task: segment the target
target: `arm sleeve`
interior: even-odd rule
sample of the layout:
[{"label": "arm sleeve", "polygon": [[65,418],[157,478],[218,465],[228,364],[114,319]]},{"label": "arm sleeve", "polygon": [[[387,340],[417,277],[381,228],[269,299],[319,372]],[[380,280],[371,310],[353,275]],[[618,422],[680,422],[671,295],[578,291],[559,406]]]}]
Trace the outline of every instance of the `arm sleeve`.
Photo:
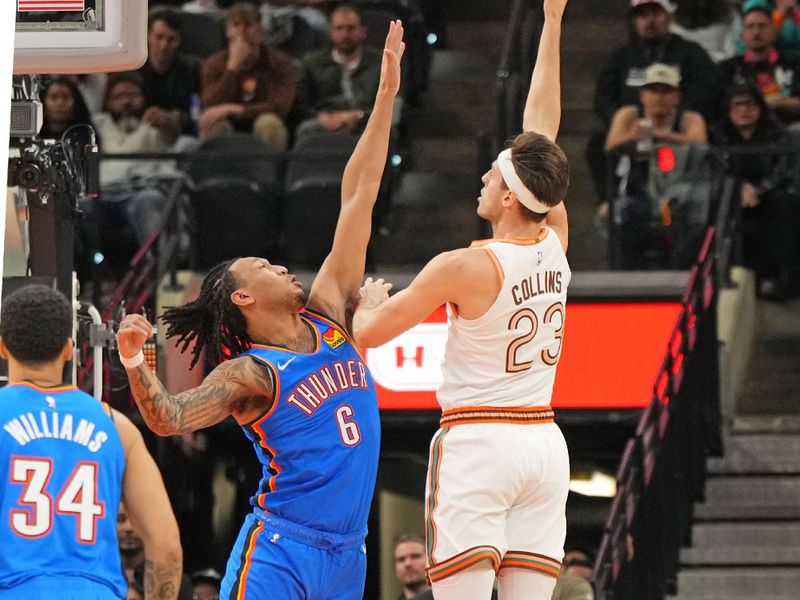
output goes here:
[{"label": "arm sleeve", "polygon": [[241,90],[240,75],[227,69],[227,55],[224,51],[210,56],[203,65],[201,78],[202,102],[204,108],[210,107],[228,102],[239,102],[238,92]]}]

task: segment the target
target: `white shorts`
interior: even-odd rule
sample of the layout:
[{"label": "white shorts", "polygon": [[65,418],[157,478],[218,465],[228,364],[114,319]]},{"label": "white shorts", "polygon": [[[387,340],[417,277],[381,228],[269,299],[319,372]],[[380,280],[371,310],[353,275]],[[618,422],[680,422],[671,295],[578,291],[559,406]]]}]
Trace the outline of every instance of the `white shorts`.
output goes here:
[{"label": "white shorts", "polygon": [[428,575],[431,581],[438,581],[486,559],[490,559],[496,571],[505,568],[525,568],[558,577],[566,532],[565,510],[569,484],[569,459],[566,443],[549,407],[510,409],[481,408],[457,410],[443,412],[441,426],[431,442],[426,492],[426,530]]}]

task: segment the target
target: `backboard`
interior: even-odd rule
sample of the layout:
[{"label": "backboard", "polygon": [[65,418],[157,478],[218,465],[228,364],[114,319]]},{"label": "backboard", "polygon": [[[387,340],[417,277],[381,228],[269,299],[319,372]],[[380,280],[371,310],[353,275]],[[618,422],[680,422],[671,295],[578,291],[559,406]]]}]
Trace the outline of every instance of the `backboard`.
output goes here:
[{"label": "backboard", "polygon": [[17,3],[14,63],[14,74],[63,73],[69,74],[134,70],[144,63],[147,50],[147,0],[13,0]]}]

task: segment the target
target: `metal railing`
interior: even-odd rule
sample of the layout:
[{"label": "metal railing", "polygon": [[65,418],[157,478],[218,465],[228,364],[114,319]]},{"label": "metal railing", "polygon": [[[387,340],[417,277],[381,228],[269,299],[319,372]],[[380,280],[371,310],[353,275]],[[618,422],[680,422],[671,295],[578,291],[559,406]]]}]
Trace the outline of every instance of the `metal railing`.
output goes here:
[{"label": "metal railing", "polygon": [[739,215],[735,181],[726,177],[715,223],[708,228],[682,300],[682,310],[668,342],[665,357],[657,375],[650,404],[642,415],[633,438],[626,445],[617,474],[617,494],[612,503],[595,564],[593,576],[597,599],[661,600],[669,593],[674,593],[680,550],[689,540],[694,503],[703,499],[707,454],[720,452],[719,379],[716,328],[716,303],[718,291],[730,283],[728,274],[734,252]]}]

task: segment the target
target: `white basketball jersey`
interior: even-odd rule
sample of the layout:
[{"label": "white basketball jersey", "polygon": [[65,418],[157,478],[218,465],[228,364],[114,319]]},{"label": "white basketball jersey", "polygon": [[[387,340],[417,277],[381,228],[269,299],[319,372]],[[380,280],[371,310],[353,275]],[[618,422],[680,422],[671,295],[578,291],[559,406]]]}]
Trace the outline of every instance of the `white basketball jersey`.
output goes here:
[{"label": "white basketball jersey", "polygon": [[469,320],[461,318],[448,306],[448,336],[442,368],[443,383],[437,394],[442,409],[481,406],[514,407],[550,405],[557,364],[561,351],[565,320],[566,291],[571,277],[569,265],[557,234],[551,228],[544,228],[543,237],[525,240],[487,240],[473,243],[471,247],[483,247],[495,264],[498,277],[502,279],[501,289],[493,305],[480,318]]}]

